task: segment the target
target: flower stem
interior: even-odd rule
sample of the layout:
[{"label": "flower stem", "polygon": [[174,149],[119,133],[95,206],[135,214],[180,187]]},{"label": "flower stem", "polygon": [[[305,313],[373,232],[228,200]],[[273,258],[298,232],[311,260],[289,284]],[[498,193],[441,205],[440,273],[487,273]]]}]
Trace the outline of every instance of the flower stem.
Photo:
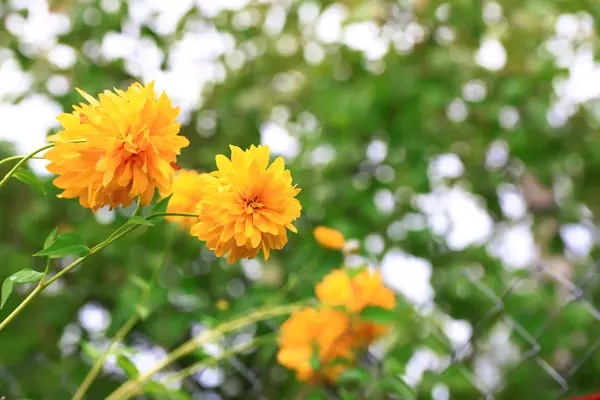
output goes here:
[{"label": "flower stem", "polygon": [[[10,314],[0,323],[0,331],[2,331],[10,321],[15,318],[29,302],[47,287],[63,276],[74,268],[79,265],[85,260],[92,255],[130,233],[141,225],[132,225],[122,230],[120,226],[117,230],[121,230],[118,234],[109,236],[109,238],[92,248],[89,253],[85,256],[77,259],[51,278],[46,281],[40,281],[40,283],[32,293]],[[168,216],[194,216],[197,214],[187,214],[183,215],[179,213],[157,213],[147,217],[148,220],[159,217]]]},{"label": "flower stem", "polygon": [[289,314],[294,311],[302,307],[302,303],[293,304],[261,309],[252,313],[222,324],[211,330],[205,331],[186,342],[173,351],[149,371],[141,375],[137,379],[127,381],[105,399],[108,400],[126,400],[136,395],[141,386],[156,373],[168,366],[180,358],[192,352],[200,346],[216,339],[227,333],[243,328],[249,325],[266,319]]},{"label": "flower stem", "polygon": [[84,380],[75,393],[72,400],[81,400],[99,373],[106,359],[115,346],[122,340],[137,323],[139,319],[139,314],[136,312],[131,316],[119,330],[113,338],[107,347],[94,364],[92,368],[86,376]]},{"label": "flower stem", "polygon": [[275,335],[273,334],[265,334],[265,335],[255,338],[232,348],[215,357],[205,360],[199,361],[183,369],[164,378],[164,384],[168,384],[183,379],[208,366],[216,364],[221,361],[231,357],[241,352],[243,352],[253,347],[256,347],[269,342],[273,340]]},{"label": "flower stem", "polygon": [[[0,182],[0,187],[12,177],[20,167],[37,154],[47,149],[54,147],[54,143],[52,143],[42,147],[38,149],[26,156],[22,157],[20,161],[12,168]],[[10,159],[14,159],[12,156]]]},{"label": "flower stem", "polygon": [[176,213],[162,212],[160,213],[156,213],[149,216],[145,219],[150,219],[162,217],[167,216],[191,217],[193,217],[197,218],[200,215],[193,213]]},{"label": "flower stem", "polygon": [[[19,155],[17,156],[13,156],[0,160],[0,165],[8,162],[21,159],[25,157],[27,157],[27,155]],[[32,156],[34,157],[30,157],[30,159],[45,159],[42,157]]]},{"label": "flower stem", "polygon": [[[138,322],[140,318],[140,315],[136,310],[123,325],[112,339],[107,347],[96,361],[80,386],[77,390],[72,400],[81,400],[99,373],[106,359],[115,346],[125,338],[125,337]],[[163,258],[154,270],[149,285],[145,287],[142,293],[142,298],[138,305],[145,306],[148,301],[152,290],[156,282],[156,278],[161,269],[166,265],[170,254],[173,235],[171,230],[167,236],[167,242]]]}]

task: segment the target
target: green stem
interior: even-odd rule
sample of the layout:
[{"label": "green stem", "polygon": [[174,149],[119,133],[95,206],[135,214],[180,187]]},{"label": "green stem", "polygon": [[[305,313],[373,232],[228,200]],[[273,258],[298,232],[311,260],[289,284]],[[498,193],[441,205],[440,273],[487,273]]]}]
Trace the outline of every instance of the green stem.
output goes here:
[{"label": "green stem", "polygon": [[[128,227],[128,226],[127,222],[114,231],[109,237],[107,240],[112,238],[114,237]],[[138,214],[138,213],[141,208],[141,202],[139,198],[140,197],[138,197],[135,209],[131,216],[130,215],[129,220]]]},{"label": "green stem", "polygon": [[163,217],[168,216],[190,217],[194,217],[196,218],[200,215],[193,213],[175,213],[164,212],[160,213],[156,213],[151,215],[146,218],[148,220],[155,218]]},{"label": "green stem", "polygon": [[[7,174],[0,182],[0,188],[5,183],[15,174],[18,169],[22,166],[29,160],[34,158],[39,153],[45,150],[50,148],[55,147],[55,143],[50,143],[40,148],[25,156],[12,156],[2,160],[0,160],[0,164],[14,160],[21,159]],[[83,143],[87,141],[81,139],[73,140],[61,142],[64,143]]]},{"label": "green stem", "polygon": [[139,319],[138,313],[134,313],[125,323],[115,335],[108,346],[95,363],[74,395],[73,400],[81,400],[99,373],[106,359],[113,349],[129,332],[137,323]]},{"label": "green stem", "polygon": [[[21,159],[25,157],[27,157],[27,155],[19,155],[17,156],[13,156],[0,160],[0,165],[11,161]],[[30,157],[30,159],[44,159],[43,157],[39,157],[33,156],[34,157]]]},{"label": "green stem", "polygon": [[164,384],[166,385],[170,383],[178,381],[187,377],[202,369],[215,364],[221,361],[229,358],[237,354],[269,342],[273,340],[275,335],[273,334],[267,334],[253,339],[247,342],[225,351],[221,354],[219,356],[197,362],[164,378]]},{"label": "green stem", "polygon": [[[119,330],[110,342],[108,346],[96,361],[75,394],[72,400],[81,400],[99,373],[107,357],[117,344],[122,341],[125,337],[138,322],[140,318],[139,314],[136,310],[128,319]],[[153,271],[152,277],[149,285],[145,287],[142,293],[142,297],[139,305],[145,306],[148,302],[151,292],[155,285],[157,276],[160,271],[167,263],[171,248],[173,235],[170,229],[166,241],[166,246],[162,260]],[[139,204],[133,215],[135,215],[139,209]]]},{"label": "green stem", "polygon": [[[109,238],[92,248],[89,253],[85,256],[77,259],[47,281],[40,281],[40,283],[32,293],[10,314],[0,323],[0,331],[2,331],[10,321],[16,317],[31,300],[47,287],[76,267],[89,257],[133,231],[141,225],[131,225],[115,235],[114,233]],[[155,218],[167,216],[198,216],[195,214],[165,213],[157,213],[147,217],[148,220]],[[121,226],[118,230],[122,228]]]},{"label": "green stem", "polygon": [[47,149],[51,148],[55,146],[54,143],[53,143],[46,145],[36,150],[28,155],[23,157],[6,175],[0,182],[0,187],[12,177],[20,167],[37,154]]},{"label": "green stem", "polygon": [[221,324],[214,329],[205,331],[181,345],[173,351],[164,359],[156,365],[149,371],[141,375],[137,379],[127,381],[105,399],[108,400],[126,400],[136,395],[140,387],[156,373],[168,366],[180,358],[192,352],[200,346],[217,339],[228,333],[245,327],[249,325],[266,319],[289,314],[301,308],[303,303],[297,303],[258,310],[234,320]]}]

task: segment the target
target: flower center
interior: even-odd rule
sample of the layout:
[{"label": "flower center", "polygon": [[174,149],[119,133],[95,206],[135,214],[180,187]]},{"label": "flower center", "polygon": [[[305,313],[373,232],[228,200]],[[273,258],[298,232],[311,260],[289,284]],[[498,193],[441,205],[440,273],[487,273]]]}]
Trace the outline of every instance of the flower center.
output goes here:
[{"label": "flower center", "polygon": [[260,203],[259,198],[256,196],[246,200],[245,204],[245,208],[246,214],[252,214],[255,209],[259,209],[263,207],[263,203]]}]

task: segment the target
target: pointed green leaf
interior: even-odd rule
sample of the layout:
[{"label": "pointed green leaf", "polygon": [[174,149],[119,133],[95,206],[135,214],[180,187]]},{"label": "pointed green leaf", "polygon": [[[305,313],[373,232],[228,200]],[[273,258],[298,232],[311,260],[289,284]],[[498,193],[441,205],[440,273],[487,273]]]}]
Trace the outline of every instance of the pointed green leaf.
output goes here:
[{"label": "pointed green leaf", "polygon": [[166,212],[168,205],[170,199],[172,195],[171,195],[167,197],[158,202],[151,210],[151,214],[161,213]]},{"label": "pointed green leaf", "polygon": [[311,388],[305,395],[304,398],[307,400],[325,400],[328,398],[327,397],[323,391],[323,389],[321,388],[313,387],[315,388]]},{"label": "pointed green leaf", "polygon": [[55,228],[48,236],[45,241],[43,247],[44,249],[48,247],[53,243],[55,242],[57,235],[57,229],[59,228]]},{"label": "pointed green leaf", "polygon": [[352,369],[348,369],[341,373],[336,382],[341,384],[348,383],[352,383],[354,382],[359,383],[363,383],[367,382],[371,380],[369,373],[361,369],[356,368]]},{"label": "pointed green leaf", "polygon": [[147,307],[140,304],[139,304],[137,305],[136,306],[136,311],[139,316],[141,320],[146,320],[148,317],[150,313],[150,311]]},{"label": "pointed green leaf", "polygon": [[415,390],[401,379],[394,377],[389,377],[383,379],[376,383],[375,388],[376,391],[384,393],[397,394],[403,399],[415,399],[417,398]]},{"label": "pointed green leaf", "polygon": [[153,395],[153,397],[157,399],[172,400],[187,400],[191,397],[185,393],[181,391],[171,390],[162,384],[156,381],[153,382],[149,382],[144,385],[144,392],[147,394]]},{"label": "pointed green leaf", "polygon": [[315,371],[319,370],[321,365],[319,355],[319,351],[316,345],[313,349],[311,357],[309,361],[311,368]]},{"label": "pointed green leaf", "polygon": [[118,355],[117,360],[117,366],[122,369],[129,379],[135,379],[139,376],[139,372],[136,366],[125,356],[121,354],[122,355]]},{"label": "pointed green leaf", "polygon": [[100,352],[95,346],[88,342],[82,342],[81,345],[82,350],[91,360],[95,361],[99,358],[101,354]]},{"label": "pointed green leaf", "polygon": [[154,226],[151,222],[140,216],[132,216],[127,222],[131,224],[137,225]]},{"label": "pointed green leaf", "polygon": [[26,268],[19,271],[10,276],[8,279],[12,280],[15,283],[29,283],[39,281],[44,275],[43,273]]},{"label": "pointed green leaf", "polygon": [[130,275],[130,279],[132,283],[133,283],[141,289],[144,290],[144,291],[149,289],[149,284],[140,277],[141,276],[135,275]]},{"label": "pointed green leaf", "polygon": [[3,307],[13,290],[16,283],[29,283],[38,281],[44,277],[44,274],[30,269],[23,269],[19,271],[6,278],[2,286],[2,293],[0,301],[0,309]]},{"label": "pointed green leaf", "polygon": [[9,278],[5,279],[2,286],[2,290],[0,304],[0,309],[2,309],[9,297],[13,290],[14,286],[14,281],[10,280],[10,276]]},{"label": "pointed green leaf", "polygon": [[90,251],[88,247],[85,244],[82,238],[73,233],[65,233],[58,236],[54,242],[39,252],[32,256],[46,256],[50,258],[57,258],[69,255],[75,255],[82,257],[88,255]]},{"label": "pointed green leaf", "polygon": [[29,170],[23,169],[19,169],[14,173],[13,177],[26,184],[33,187],[37,190],[41,192],[42,194],[46,195],[46,191],[43,184],[37,177],[34,173]]},{"label": "pointed green leaf", "polygon": [[380,307],[372,306],[370,307],[365,307],[360,314],[360,318],[365,321],[383,324],[389,323],[393,323],[396,319],[396,313],[392,310],[388,310]]},{"label": "pointed green leaf", "polygon": [[341,400],[355,400],[355,395],[354,395],[347,391],[343,389],[341,389],[339,393],[340,397]]}]

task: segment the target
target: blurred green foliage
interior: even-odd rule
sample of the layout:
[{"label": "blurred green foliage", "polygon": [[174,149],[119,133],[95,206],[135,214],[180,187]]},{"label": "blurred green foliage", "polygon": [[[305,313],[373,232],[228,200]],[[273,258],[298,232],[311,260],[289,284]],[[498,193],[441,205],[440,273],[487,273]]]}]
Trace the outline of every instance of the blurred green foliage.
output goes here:
[{"label": "blurred green foliage", "polygon": [[[104,344],[134,311],[142,293],[131,276],[148,279],[173,240],[167,263],[150,298],[148,318],[138,323],[125,341],[135,355],[143,343],[169,350],[188,340],[196,323],[210,326],[263,305],[293,302],[313,295],[315,282],[345,261],[339,253],[319,249],[310,232],[323,223],[362,241],[373,234],[385,239],[382,251],[371,252],[363,245],[362,255],[377,265],[387,250],[398,249],[431,262],[435,307],[425,311],[400,296],[395,333],[388,339],[385,358],[367,363],[368,379],[358,370],[337,388],[306,389],[276,362],[273,342],[220,365],[227,378],[219,388],[203,388],[193,377],[183,381],[179,395],[201,399],[255,397],[267,399],[320,398],[431,398],[445,386],[456,399],[481,398],[488,389],[497,398],[559,398],[561,378],[567,380],[570,395],[599,391],[600,354],[594,353],[597,344],[599,276],[594,262],[598,249],[579,259],[563,243],[559,227],[579,222],[595,232],[594,216],[598,213],[600,146],[596,146],[599,111],[596,99],[565,107],[555,89],[569,72],[548,49],[552,38],[573,49],[597,49],[600,6],[591,1],[506,0],[498,4],[476,0],[445,2],[436,0],[392,1],[314,1],[252,2],[239,10],[224,10],[213,16],[201,12],[210,0],[191,2],[166,34],[157,23],[137,23],[133,17],[143,2],[57,0],[49,3],[50,12],[69,17],[71,30],[57,39],[74,50],[77,61],[68,69],[57,68],[42,51],[34,51],[9,27],[11,18],[34,18],[22,1],[0,2],[0,50],[8,50],[34,78],[29,93],[46,93],[66,110],[81,100],[73,89],[63,94],[49,93],[48,82],[57,73],[91,94],[147,77],[130,60],[105,58],[100,50],[108,32],[127,32],[159,49],[163,57],[160,68],[174,70],[168,57],[185,35],[209,25],[233,39],[235,47],[210,63],[227,75],[201,86],[202,104],[190,106],[182,131],[191,141],[178,164],[203,171],[214,169],[214,155],[228,152],[229,143],[244,147],[261,142],[261,126],[274,119],[296,139],[300,152],[286,161],[302,191],[303,216],[288,245],[266,262],[227,265],[190,236],[163,222],[143,228],[88,260],[38,298],[0,334],[0,394],[10,399],[69,399],[88,372],[95,347]],[[133,210],[118,210],[113,221],[103,224],[75,201],[59,200],[49,178],[44,178],[46,196],[13,179],[0,191],[0,279],[24,268],[44,270],[44,259],[32,258],[53,228],[80,233],[89,247],[104,240]],[[532,231],[540,257],[523,269],[509,268],[484,242],[457,249],[449,245],[444,235],[426,225],[390,235],[393,222],[424,214],[418,196],[455,187],[471,192],[494,220],[493,240],[520,222]],[[334,7],[345,8],[344,27],[366,21],[386,39],[383,57],[373,57],[375,42],[361,52],[340,42],[322,43],[315,35],[314,23],[305,22],[313,9],[321,13]],[[442,325],[447,317],[468,322],[474,328],[471,345],[456,361]],[[101,334],[81,330],[78,311],[91,302],[110,312],[110,327]],[[402,378],[417,349],[436,353],[438,368],[429,368],[411,389]],[[506,53],[504,66],[485,68],[477,63],[477,49],[492,38],[500,41]],[[451,153],[459,157],[465,171],[451,178],[433,177],[431,163],[438,156]],[[512,188],[523,197],[528,212],[517,221],[506,214],[500,195],[500,188]],[[87,394],[88,399],[103,399],[125,379],[117,373],[101,374]],[[560,14],[590,22],[568,39],[555,32]],[[207,69],[192,60],[186,74],[178,75],[178,84],[184,87]],[[28,286],[18,286],[0,314],[3,318],[26,296]],[[272,333],[284,319],[258,324],[248,333],[256,336]],[[366,151],[375,140],[383,142],[386,155],[379,160],[367,159]],[[519,349],[512,358],[491,338],[504,335]],[[262,28],[281,8],[285,22],[280,32]],[[497,382],[486,390],[479,379],[491,362]],[[147,395],[158,398],[176,398],[159,386],[147,388]],[[207,355],[201,352],[181,359],[174,368],[181,369]],[[394,198],[394,207],[388,212],[376,206],[380,195]],[[316,164],[313,159],[333,149],[331,161]],[[8,142],[0,147],[0,157],[16,154]],[[232,305],[225,311],[215,307],[220,298]],[[65,260],[54,260],[51,272],[59,271]],[[126,360],[119,365],[135,374]],[[215,45],[198,39],[197,47]],[[3,164],[0,173],[3,177],[10,165]],[[155,10],[149,20],[156,22],[159,13]],[[19,104],[21,97],[7,100]]]}]

